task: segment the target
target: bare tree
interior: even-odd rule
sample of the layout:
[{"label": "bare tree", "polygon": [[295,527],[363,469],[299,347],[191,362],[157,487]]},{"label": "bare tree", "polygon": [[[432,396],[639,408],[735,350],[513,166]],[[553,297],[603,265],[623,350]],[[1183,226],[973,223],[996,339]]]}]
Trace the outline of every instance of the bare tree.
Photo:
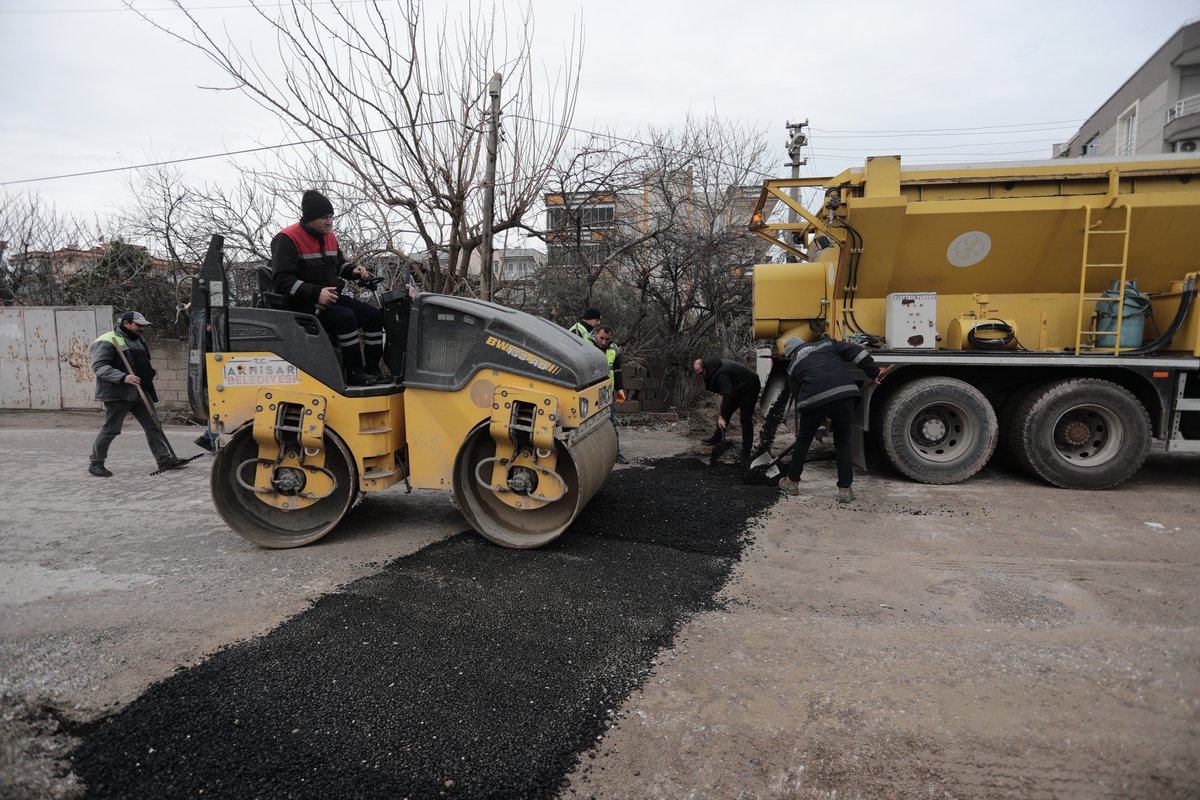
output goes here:
[{"label": "bare tree", "polygon": [[313,159],[331,160],[342,175],[342,196],[356,195],[402,218],[381,224],[390,253],[406,257],[414,242],[423,255],[417,274],[424,288],[446,291],[465,291],[472,254],[482,243],[483,174],[488,108],[487,83],[494,72],[502,77],[504,141],[497,170],[497,205],[492,226],[495,234],[520,226],[538,202],[549,170],[563,146],[575,105],[581,49],[579,40],[570,42],[564,65],[542,95],[535,82],[531,49],[532,11],[527,9],[512,25],[492,8],[472,6],[456,24],[444,19],[436,28],[425,25],[419,1],[315,4],[312,0],[291,0],[283,5],[249,2],[274,36],[277,48],[266,56],[201,24],[180,0],[171,0],[188,24],[181,31],[156,21],[147,13],[137,12],[156,27],[204,53],[244,93],[307,138]]},{"label": "bare tree", "polygon": [[747,231],[752,204],[744,188],[762,181],[771,160],[765,134],[712,118],[700,120],[690,119],[680,132],[654,133],[652,149],[654,164],[647,177],[650,214],[664,216],[672,222],[649,246],[637,249],[632,269],[624,271],[623,278],[636,284],[642,297],[656,308],[666,336],[684,352],[734,353],[751,343],[746,335],[752,288],[749,277],[753,263],[766,255]]},{"label": "bare tree", "polygon": [[[190,185],[177,168],[161,166],[136,173],[129,181],[131,201],[117,215],[122,237],[145,247],[158,269],[156,275],[170,286],[177,306],[187,302],[191,278],[197,273],[212,234],[219,233],[225,237],[226,264],[233,282],[232,295],[239,302],[248,304],[257,286],[254,268],[268,260],[270,239],[278,231],[284,198],[252,172],[245,171],[230,188],[215,184]],[[294,205],[294,196],[285,199]]]},{"label": "bare tree", "polygon": [[[542,287],[544,307],[601,305],[631,358],[644,353],[664,354],[676,377],[684,375],[693,358],[711,354],[745,355],[750,346],[751,266],[766,255],[747,233],[752,201],[748,187],[766,177],[770,159],[764,134],[713,118],[689,119],[681,130],[651,130],[643,144],[625,140],[608,150],[590,141],[563,158],[547,201],[549,224],[544,232],[551,255]],[[611,208],[611,218],[596,211],[601,208]]]},{"label": "bare tree", "polygon": [[71,215],[58,212],[54,206],[35,193],[0,193],[0,304],[59,305],[67,302],[64,287],[67,276],[94,260],[93,243],[99,240],[99,234],[90,231],[86,223]]}]

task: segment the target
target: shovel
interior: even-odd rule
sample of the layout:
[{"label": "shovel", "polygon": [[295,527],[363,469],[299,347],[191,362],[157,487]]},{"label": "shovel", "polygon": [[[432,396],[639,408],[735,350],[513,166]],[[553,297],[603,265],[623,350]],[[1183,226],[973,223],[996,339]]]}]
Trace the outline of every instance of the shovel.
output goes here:
[{"label": "shovel", "polygon": [[[158,469],[149,474],[153,476],[159,474],[192,461],[204,455],[203,453],[183,459],[179,458],[175,453],[167,437],[160,421],[152,405],[140,384],[134,384],[136,391],[159,432],[162,434],[168,450],[174,460],[172,467]],[[127,357],[120,347],[116,347],[117,352],[128,374],[135,374]]]},{"label": "shovel", "polygon": [[786,448],[777,456],[772,456],[770,450],[765,450],[751,462],[750,469],[753,470],[765,467],[765,474],[767,478],[773,478],[781,473],[778,467],[778,462],[787,451]]}]

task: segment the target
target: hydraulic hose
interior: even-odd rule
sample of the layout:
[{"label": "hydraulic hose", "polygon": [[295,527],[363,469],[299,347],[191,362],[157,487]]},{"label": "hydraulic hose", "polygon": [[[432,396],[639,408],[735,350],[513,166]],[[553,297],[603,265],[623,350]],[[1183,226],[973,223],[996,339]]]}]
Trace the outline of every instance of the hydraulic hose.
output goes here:
[{"label": "hydraulic hose", "polygon": [[1155,352],[1170,343],[1187,317],[1196,292],[1196,277],[1194,273],[1186,278],[1176,313],[1168,328],[1156,339],[1138,348],[1120,353],[1121,356],[1136,355],[1143,355]]},{"label": "hydraulic hose", "polygon": [[[997,320],[983,322],[968,331],[967,337],[970,344],[978,350],[997,350],[1004,349],[1015,341],[1016,337],[1013,328],[1005,322]],[[1001,332],[1002,336],[995,338],[980,338],[976,335],[980,332]]]}]

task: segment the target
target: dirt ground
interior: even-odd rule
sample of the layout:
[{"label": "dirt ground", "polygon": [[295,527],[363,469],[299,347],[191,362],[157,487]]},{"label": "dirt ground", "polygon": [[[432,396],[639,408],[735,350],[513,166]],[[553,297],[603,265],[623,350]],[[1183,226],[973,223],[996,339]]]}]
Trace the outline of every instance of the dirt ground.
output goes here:
[{"label": "dirt ground", "polygon": [[600,797],[820,798],[889,797],[1200,797],[1200,460],[1154,457],[1133,481],[1119,490],[1097,493],[1062,491],[995,468],[960,486],[928,486],[907,482],[887,471],[858,476],[854,505],[836,505],[832,463],[808,465],[800,498],[781,499],[757,532],[753,546],[724,593],[728,611],[695,618],[605,739],[600,752],[572,783],[575,793]]},{"label": "dirt ground", "polygon": [[[1200,459],[1155,456],[1132,482],[1102,494],[1057,490],[995,467],[957,486],[923,486],[880,469],[858,476],[854,505],[836,505],[831,463],[810,463],[799,498],[782,498],[762,521],[723,597],[725,609],[692,618],[571,779],[563,795],[630,798],[1197,797],[1200,789]],[[168,483],[140,480],[150,459],[138,434],[120,438],[108,465],[119,474],[106,485],[85,476],[86,449],[100,420],[97,415],[0,414],[0,477],[8,507],[0,522],[0,689],[5,732],[0,737],[0,795],[11,797],[71,797],[79,790],[57,760],[90,723],[133,699],[154,681],[230,643],[268,630],[338,585],[466,527],[443,495],[415,493],[365,507],[352,535],[297,551],[266,553],[232,536],[210,510],[203,460]],[[636,459],[707,450],[694,445],[701,433],[683,422],[622,430],[622,449]],[[177,450],[190,452],[194,429],[169,432]]]}]

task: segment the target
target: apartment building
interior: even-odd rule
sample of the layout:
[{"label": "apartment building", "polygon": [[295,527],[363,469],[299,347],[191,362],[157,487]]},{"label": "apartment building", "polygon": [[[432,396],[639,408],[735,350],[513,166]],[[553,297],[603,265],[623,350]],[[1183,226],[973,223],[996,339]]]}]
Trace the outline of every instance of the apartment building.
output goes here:
[{"label": "apartment building", "polygon": [[1200,147],[1200,19],[1183,26],[1086,121],[1069,141],[1055,146],[1054,156],[1064,158],[1087,157],[1124,157],[1170,153],[1195,153]]}]

